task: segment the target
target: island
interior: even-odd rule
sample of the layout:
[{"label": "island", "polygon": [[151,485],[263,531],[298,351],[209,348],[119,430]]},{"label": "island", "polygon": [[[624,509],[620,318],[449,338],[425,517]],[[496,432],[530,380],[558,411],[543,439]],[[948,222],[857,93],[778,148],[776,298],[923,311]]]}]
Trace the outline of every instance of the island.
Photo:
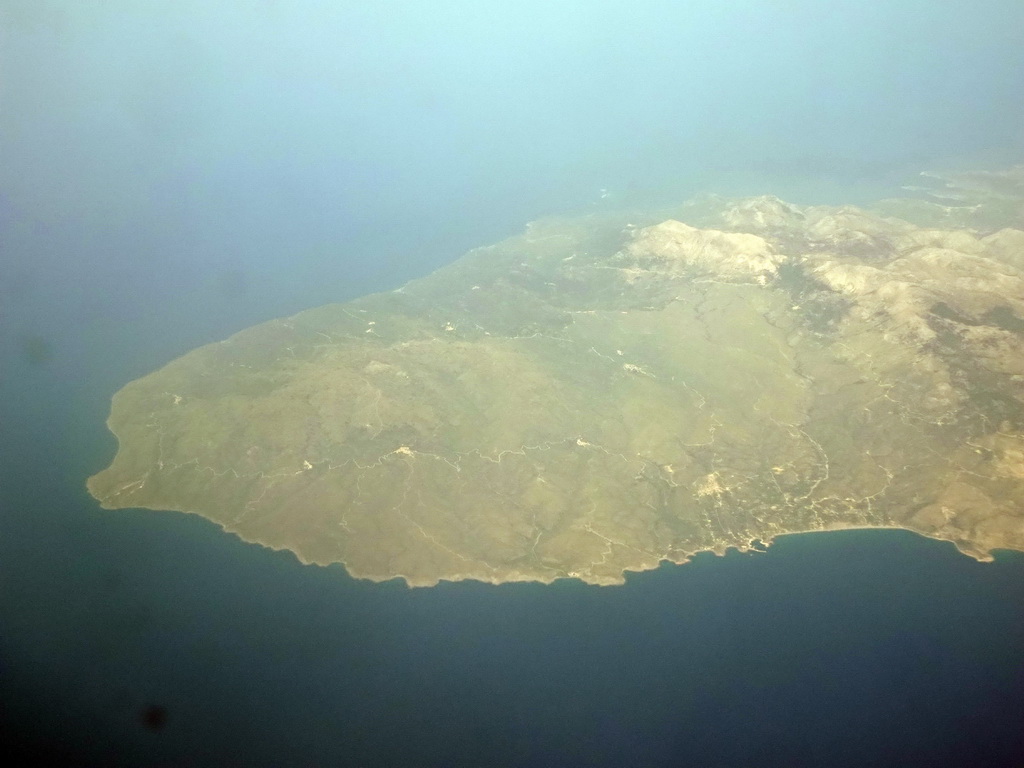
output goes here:
[{"label": "island", "polygon": [[111,465],[88,480],[89,491],[104,507],[179,510],[205,517],[248,542],[291,551],[304,563],[342,564],[354,577],[420,586],[469,579],[495,583],[573,578],[600,585],[622,584],[626,573],[687,561],[695,552],[761,549],[781,534],[856,528],[901,528],[954,543],[962,552],[984,561],[997,549],[1024,549],[1024,166],[998,172],[922,177],[922,188],[865,207],[794,205],[772,196],[733,200],[708,195],[662,211],[598,212],[533,221],[521,235],[470,252],[456,262],[395,290],[270,321],[187,354],[116,392],[108,424],[120,444]]}]

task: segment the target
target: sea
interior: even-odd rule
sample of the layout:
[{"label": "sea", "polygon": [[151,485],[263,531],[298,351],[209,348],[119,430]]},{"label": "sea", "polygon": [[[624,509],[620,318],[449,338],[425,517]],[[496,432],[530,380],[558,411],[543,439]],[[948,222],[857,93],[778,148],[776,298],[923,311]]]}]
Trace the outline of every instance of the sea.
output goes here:
[{"label": "sea", "polygon": [[859,203],[893,194],[925,169],[1006,165],[1024,158],[1024,5],[996,0],[823,4],[808,1],[543,3],[396,2],[380,4],[180,0],[0,0],[0,343],[0,750],[22,762],[82,766],[860,766],[1024,766],[1024,553],[999,551],[985,564],[911,532],[863,530],[779,537],[765,552],[698,554],[690,563],[629,575],[624,586],[446,583],[428,589],[353,580],[341,566],[304,566],[292,554],[245,543],[201,518],[173,512],[99,509],[84,485],[117,451],[105,422],[114,391],[182,354],[261,321],[399,286],[546,216],[671,205],[699,193],[774,194],[797,203]]}]

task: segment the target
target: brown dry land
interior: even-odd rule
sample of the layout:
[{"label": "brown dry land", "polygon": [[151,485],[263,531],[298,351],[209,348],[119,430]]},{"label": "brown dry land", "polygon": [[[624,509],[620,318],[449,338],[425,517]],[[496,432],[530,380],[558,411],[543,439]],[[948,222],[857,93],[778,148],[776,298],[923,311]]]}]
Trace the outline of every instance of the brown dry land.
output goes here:
[{"label": "brown dry land", "polygon": [[787,533],[867,527],[904,528],[951,542],[982,560],[994,549],[1024,547],[1024,171],[946,179],[945,198],[891,199],[869,209],[793,206],[771,197],[732,201],[708,197],[665,212],[545,220],[398,290],[265,323],[186,355],[116,393],[108,424],[120,441],[112,466],[88,480],[90,492],[107,508],[175,509],[202,515],[248,541],[293,551],[306,563],[342,563],[356,577],[430,585],[442,580],[543,581],[572,576],[596,584],[621,584],[624,573],[684,560],[697,551],[747,547]]}]

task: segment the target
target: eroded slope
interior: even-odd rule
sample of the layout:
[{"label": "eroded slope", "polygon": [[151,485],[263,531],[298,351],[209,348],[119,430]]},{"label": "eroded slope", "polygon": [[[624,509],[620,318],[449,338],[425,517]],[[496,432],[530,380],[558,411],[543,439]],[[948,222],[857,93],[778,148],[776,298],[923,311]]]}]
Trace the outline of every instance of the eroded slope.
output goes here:
[{"label": "eroded slope", "polygon": [[243,537],[318,563],[342,562],[356,576],[380,580],[399,576],[416,585],[468,578],[496,582],[576,577],[601,585],[621,582],[624,571],[653,568],[662,560],[681,562],[696,551],[750,546],[783,533],[867,526],[902,527],[947,540],[980,559],[996,548],[1024,548],[1024,230],[1004,184],[992,199],[887,201],[876,209],[799,207],[768,197],[737,201],[703,199],[647,221],[610,216],[536,222],[522,236],[472,252],[457,263],[401,289],[267,323],[193,352],[116,393],[109,424],[121,443],[112,466],[90,479],[89,489],[105,506],[177,509],[201,514]]}]

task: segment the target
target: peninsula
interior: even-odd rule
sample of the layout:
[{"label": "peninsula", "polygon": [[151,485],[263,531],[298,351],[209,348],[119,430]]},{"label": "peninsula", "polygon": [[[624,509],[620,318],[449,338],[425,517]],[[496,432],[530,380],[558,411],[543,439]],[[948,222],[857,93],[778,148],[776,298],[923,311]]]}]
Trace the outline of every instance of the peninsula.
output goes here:
[{"label": "peninsula", "polygon": [[120,444],[111,466],[88,480],[89,491],[106,508],[169,509],[199,514],[250,542],[294,552],[304,563],[342,563],[354,577],[432,585],[444,580],[622,583],[625,572],[684,562],[697,551],[755,548],[781,534],[865,527],[904,528],[951,542],[979,560],[999,548],[1024,549],[1024,167],[934,180],[929,189],[867,207],[797,206],[769,196],[737,200],[706,197],[661,212],[587,215],[536,221],[517,237],[469,252],[459,261],[395,290],[265,323],[185,355],[117,392],[108,423]]}]

